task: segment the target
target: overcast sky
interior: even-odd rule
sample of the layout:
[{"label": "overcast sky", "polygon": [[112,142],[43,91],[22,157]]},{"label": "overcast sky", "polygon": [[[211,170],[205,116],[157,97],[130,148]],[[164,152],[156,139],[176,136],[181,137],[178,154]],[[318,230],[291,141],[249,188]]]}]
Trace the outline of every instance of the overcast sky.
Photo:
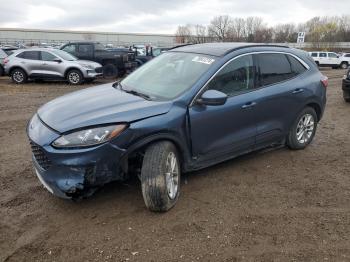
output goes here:
[{"label": "overcast sky", "polygon": [[0,0],[0,27],[76,30],[146,33],[174,33],[178,25],[190,23],[207,25],[214,16],[227,14],[236,17],[260,16],[271,26],[279,23],[292,22],[296,23],[303,22],[315,16],[350,14],[350,0],[263,0],[208,0],[204,1],[190,0],[104,0],[97,1],[93,0]]}]

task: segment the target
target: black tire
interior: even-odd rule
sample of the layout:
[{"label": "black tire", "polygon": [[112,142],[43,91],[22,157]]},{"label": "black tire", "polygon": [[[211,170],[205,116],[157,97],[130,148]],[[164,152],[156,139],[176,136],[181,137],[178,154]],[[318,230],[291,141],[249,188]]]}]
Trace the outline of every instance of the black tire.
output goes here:
[{"label": "black tire", "polygon": [[[171,142],[163,141],[152,144],[148,147],[145,153],[141,170],[141,178],[142,192],[145,204],[149,210],[157,212],[164,212],[172,208],[176,203],[179,197],[180,191],[180,183],[181,171],[180,162],[176,148]],[[169,158],[171,162],[172,156],[175,156],[177,176],[165,175],[172,173],[167,169],[169,166]],[[169,177],[177,178],[177,184],[176,190],[169,190],[167,183]],[[168,185],[175,185],[176,183],[168,183]]]},{"label": "black tire", "polygon": [[118,68],[113,64],[105,64],[107,65],[103,66],[103,76],[106,78],[111,78],[118,77],[119,71],[118,73]]},{"label": "black tire", "polygon": [[[310,107],[306,107],[298,116],[293,124],[289,133],[287,137],[287,145],[290,149],[297,150],[303,149],[307,147],[312,141],[315,135],[317,127],[318,120],[317,115],[314,109]],[[300,122],[307,116],[311,116],[312,118],[313,123],[313,127],[312,131],[304,126],[300,127]],[[299,140],[297,134],[301,132],[306,129],[306,133],[308,133],[309,137],[305,137],[303,136]]]},{"label": "black tire", "polygon": [[0,77],[4,75],[4,69],[0,64]]},{"label": "black tire", "polygon": [[347,62],[342,62],[340,66],[341,69],[347,69],[349,65],[348,64]]},{"label": "black tire", "polygon": [[85,79],[85,83],[93,83],[95,79],[93,78],[88,78],[90,79]]},{"label": "black tire", "polygon": [[343,90],[343,97],[345,102],[350,103],[350,91],[347,91]]},{"label": "black tire", "polygon": [[80,71],[76,69],[72,69],[67,72],[66,78],[69,84],[74,85],[79,85],[83,83],[84,79],[83,75]]},{"label": "black tire", "polygon": [[27,82],[28,77],[25,71],[19,68],[15,68],[15,69],[11,71],[11,78],[14,83],[19,84],[23,84]]},{"label": "black tire", "polygon": [[320,66],[319,63],[320,62],[315,61],[317,62],[315,62],[318,67]]}]

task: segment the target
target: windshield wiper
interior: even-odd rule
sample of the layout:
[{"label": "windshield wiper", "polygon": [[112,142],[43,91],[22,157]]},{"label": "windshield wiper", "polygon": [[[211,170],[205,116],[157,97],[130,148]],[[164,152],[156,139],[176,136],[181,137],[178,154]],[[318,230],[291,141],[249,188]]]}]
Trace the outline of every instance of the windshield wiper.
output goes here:
[{"label": "windshield wiper", "polygon": [[135,90],[129,90],[121,89],[127,93],[133,94],[134,95],[139,96],[147,100],[153,100],[150,98],[152,97],[148,95],[137,91]]},{"label": "windshield wiper", "polygon": [[119,87],[119,89],[127,93],[129,93],[143,98],[147,100],[152,100],[152,97],[146,94],[131,89],[131,90],[124,89],[121,83],[119,82],[117,82],[113,84],[113,86],[114,88]]}]

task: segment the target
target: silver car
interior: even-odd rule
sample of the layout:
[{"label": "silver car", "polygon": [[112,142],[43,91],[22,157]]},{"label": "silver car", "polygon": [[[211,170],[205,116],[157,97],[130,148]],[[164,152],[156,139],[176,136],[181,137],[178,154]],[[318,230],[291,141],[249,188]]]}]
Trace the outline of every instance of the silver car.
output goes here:
[{"label": "silver car", "polygon": [[15,83],[20,84],[24,83],[29,79],[67,80],[71,84],[76,85],[84,82],[91,82],[97,77],[102,75],[102,66],[96,62],[81,60],[64,51],[56,49],[40,48],[34,48],[32,49],[28,49],[18,50],[4,60],[5,73],[10,76]]}]

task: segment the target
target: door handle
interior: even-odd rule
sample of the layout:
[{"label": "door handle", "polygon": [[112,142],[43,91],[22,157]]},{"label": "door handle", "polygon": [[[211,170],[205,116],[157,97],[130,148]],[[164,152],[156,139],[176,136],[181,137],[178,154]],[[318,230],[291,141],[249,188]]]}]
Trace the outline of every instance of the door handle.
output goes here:
[{"label": "door handle", "polygon": [[245,109],[246,109],[254,107],[257,103],[255,102],[249,102],[245,104],[240,108]]},{"label": "door handle", "polygon": [[49,65],[46,63],[42,63],[42,65]]},{"label": "door handle", "polygon": [[304,92],[304,89],[300,88],[295,89],[292,93],[295,94],[296,94]]}]

